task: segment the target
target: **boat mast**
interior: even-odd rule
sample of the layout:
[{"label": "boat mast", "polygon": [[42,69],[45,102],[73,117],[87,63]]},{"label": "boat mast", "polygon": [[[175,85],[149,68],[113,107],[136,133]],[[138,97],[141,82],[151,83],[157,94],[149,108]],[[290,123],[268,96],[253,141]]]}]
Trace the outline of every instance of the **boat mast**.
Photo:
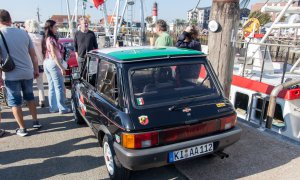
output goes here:
[{"label": "boat mast", "polygon": [[116,47],[117,40],[117,36],[118,22],[119,12],[120,4],[120,0],[117,0],[116,5],[116,12],[115,17],[114,32],[114,37],[113,46]]}]

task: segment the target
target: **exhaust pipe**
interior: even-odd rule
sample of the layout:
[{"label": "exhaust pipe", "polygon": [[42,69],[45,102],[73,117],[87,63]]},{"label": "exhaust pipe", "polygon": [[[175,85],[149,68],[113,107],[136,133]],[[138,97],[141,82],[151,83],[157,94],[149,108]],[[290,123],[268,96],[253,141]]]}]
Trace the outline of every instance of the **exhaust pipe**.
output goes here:
[{"label": "exhaust pipe", "polygon": [[230,155],[223,152],[219,151],[220,152],[215,152],[214,155],[215,155],[221,158],[222,159],[230,157],[228,156]]}]

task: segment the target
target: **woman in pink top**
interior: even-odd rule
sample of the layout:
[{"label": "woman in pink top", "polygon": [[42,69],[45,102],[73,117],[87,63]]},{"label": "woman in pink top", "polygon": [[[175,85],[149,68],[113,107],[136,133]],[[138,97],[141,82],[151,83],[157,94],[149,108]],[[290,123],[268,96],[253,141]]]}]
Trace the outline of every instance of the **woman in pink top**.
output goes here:
[{"label": "woman in pink top", "polygon": [[48,96],[50,109],[48,110],[52,113],[58,112],[61,114],[69,113],[72,111],[65,104],[64,84],[64,80],[63,75],[65,75],[65,70],[62,64],[62,60],[63,46],[58,43],[58,39],[55,34],[57,33],[57,29],[56,22],[52,20],[47,20],[44,27],[45,35],[43,41],[43,45],[44,67],[44,71],[47,77],[49,90]]}]

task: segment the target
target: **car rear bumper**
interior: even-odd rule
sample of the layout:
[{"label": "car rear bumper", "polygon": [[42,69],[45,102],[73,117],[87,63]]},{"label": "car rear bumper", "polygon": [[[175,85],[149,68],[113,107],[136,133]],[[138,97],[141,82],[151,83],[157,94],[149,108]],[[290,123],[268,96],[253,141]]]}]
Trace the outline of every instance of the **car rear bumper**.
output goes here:
[{"label": "car rear bumper", "polygon": [[187,148],[203,144],[214,142],[214,144],[217,144],[213,152],[198,156],[197,157],[203,156],[222,150],[227,147],[236,142],[240,139],[241,134],[241,130],[238,126],[232,129],[225,132],[210,136],[192,140],[182,142],[163,146],[146,149],[140,150],[127,149],[123,147],[118,143],[114,142],[114,149],[118,158],[122,165],[128,169],[133,170],[141,170],[156,167],[158,167],[169,164],[168,160],[169,152]]}]

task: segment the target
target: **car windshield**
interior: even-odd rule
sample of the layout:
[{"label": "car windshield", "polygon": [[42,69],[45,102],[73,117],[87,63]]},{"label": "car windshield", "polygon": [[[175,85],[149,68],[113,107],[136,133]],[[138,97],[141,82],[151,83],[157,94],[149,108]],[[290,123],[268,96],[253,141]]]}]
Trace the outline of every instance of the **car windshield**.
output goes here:
[{"label": "car windshield", "polygon": [[211,75],[204,64],[197,63],[199,64],[184,64],[168,66],[152,67],[131,70],[130,73],[132,86],[131,90],[133,95],[135,104],[138,106],[144,106],[177,101],[181,99],[193,99],[203,97],[207,97],[217,95],[219,95],[219,91],[218,91],[214,82]]}]

